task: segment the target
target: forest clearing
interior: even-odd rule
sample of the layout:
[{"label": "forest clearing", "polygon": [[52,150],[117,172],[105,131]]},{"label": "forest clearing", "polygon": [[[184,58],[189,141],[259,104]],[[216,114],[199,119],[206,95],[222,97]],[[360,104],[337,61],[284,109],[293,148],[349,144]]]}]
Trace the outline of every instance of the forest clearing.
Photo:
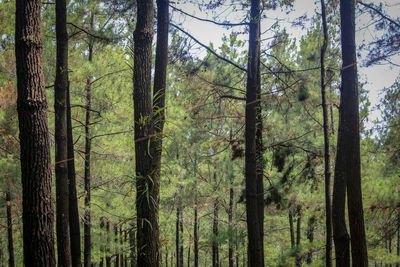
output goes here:
[{"label": "forest clearing", "polygon": [[91,0],[0,0],[0,266],[53,267],[173,267],[354,266],[400,267],[400,3],[395,0],[325,0],[311,1],[289,0]]}]

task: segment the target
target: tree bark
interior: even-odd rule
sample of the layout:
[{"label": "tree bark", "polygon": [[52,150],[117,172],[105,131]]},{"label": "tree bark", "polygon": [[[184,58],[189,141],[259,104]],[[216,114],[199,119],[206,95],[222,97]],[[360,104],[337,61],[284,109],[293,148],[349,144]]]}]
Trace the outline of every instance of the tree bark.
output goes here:
[{"label": "tree bark", "polygon": [[[218,223],[219,202],[218,199],[215,199],[214,202],[213,222],[213,231],[212,250],[212,266],[215,267],[219,267],[219,245],[217,239],[219,234]],[[214,177],[216,177],[215,173],[214,172]]]},{"label": "tree bark", "polygon": [[289,228],[290,234],[291,246],[292,250],[295,246],[295,238],[294,231],[293,218],[292,211],[289,210]]},{"label": "tree bark", "polygon": [[228,215],[229,235],[229,255],[228,253],[229,261],[229,267],[233,267],[234,265],[234,250],[233,245],[234,247],[233,236],[233,226],[232,228],[233,222],[233,208],[234,192],[232,182],[232,180],[231,179],[229,198],[229,206]]},{"label": "tree bark", "polygon": [[[314,238],[315,224],[316,220],[316,216],[314,215],[312,215],[309,220],[308,223],[307,236],[307,238],[311,244],[312,242],[313,244]],[[307,257],[306,262],[307,264],[311,264],[312,262],[312,255],[313,255],[312,251],[310,251],[307,253]]]},{"label": "tree bark", "polygon": [[180,210],[179,217],[179,221],[180,239],[180,245],[179,262],[180,267],[184,267],[184,258],[183,241],[183,213],[182,202],[180,202],[180,207],[179,212]]},{"label": "tree bark", "polygon": [[[198,267],[199,261],[198,252],[198,240],[199,242],[198,233],[198,207],[197,198],[196,196],[196,201],[194,209],[194,267]],[[196,191],[196,195],[197,197],[197,193]]]},{"label": "tree bark", "polygon": [[56,0],[56,38],[57,46],[56,69],[56,76],[54,89],[55,95],[54,107],[55,113],[55,165],[56,187],[56,226],[57,240],[58,266],[72,266],[69,225],[69,188],[68,181],[67,138],[66,105],[66,95],[68,88],[68,36],[66,22],[67,24],[67,13],[66,0]]},{"label": "tree bark", "polygon": [[70,92],[69,87],[68,85],[67,94],[67,129],[68,157],[68,169],[69,191],[69,217],[70,237],[71,249],[72,267],[81,267],[81,244],[80,227],[80,223],[76,185],[75,159],[74,154],[74,149],[72,129],[72,118],[71,113]]},{"label": "tree bark", "polygon": [[115,257],[115,267],[119,267],[119,256],[118,239],[118,226],[116,223],[114,226],[114,241]]},{"label": "tree bark", "polygon": [[137,0],[137,21],[134,36],[134,110],[135,134],[136,185],[137,191],[136,198],[137,220],[137,247],[138,251],[137,256],[137,262],[139,266],[158,266],[160,261],[159,248],[158,204],[159,202],[159,180],[152,180],[155,174],[153,171],[153,158],[148,148],[154,133],[153,122],[153,109],[151,91],[151,70],[152,54],[153,22],[154,14],[153,1]]},{"label": "tree bark", "polygon": [[178,267],[182,267],[184,266],[180,266],[180,237],[179,224],[180,210],[179,212],[180,207],[178,205],[176,213],[176,257],[177,255],[176,260],[177,264],[175,265]]},{"label": "tree bark", "polygon": [[120,255],[120,266],[123,267],[124,267],[124,247],[123,238],[122,223],[119,228],[119,232],[120,248],[119,247]]},{"label": "tree bark", "polygon": [[338,144],[341,140],[341,144],[340,151],[338,145],[338,158],[343,158],[338,162],[339,175],[343,175],[347,186],[348,212],[351,242],[352,266],[368,266],[368,260],[363,212],[361,182],[360,163],[360,141],[359,118],[359,104],[358,83],[356,59],[355,28],[355,1],[341,0],[340,5],[341,29],[342,57],[343,66],[342,73],[340,116],[341,122],[339,125],[340,129],[338,137]]},{"label": "tree bark", "polygon": [[259,191],[258,187],[257,148],[256,134],[257,130],[257,94],[260,90],[260,44],[259,40],[260,32],[260,0],[251,0],[249,43],[247,78],[246,97],[246,112],[245,117],[246,121],[245,140],[245,169],[246,191],[246,207],[249,253],[249,261],[251,266],[263,266],[263,251],[262,240],[260,237],[260,228],[261,214],[259,214],[258,195]]},{"label": "tree bark", "polygon": [[[92,97],[91,82],[91,78],[88,76],[86,84],[86,105],[85,136],[85,160],[84,164],[85,168],[84,175],[84,195],[85,203],[84,226],[84,267],[91,267],[91,207],[90,203],[91,199],[91,173],[90,175],[91,167],[91,113],[91,105]],[[88,59],[89,62],[92,62],[93,58],[93,42],[90,38],[88,48],[89,52]],[[90,28],[93,29],[94,25],[94,13],[90,11]]]},{"label": "tree bark", "polygon": [[111,259],[112,261],[111,254],[111,250],[110,245],[111,239],[110,235],[111,227],[111,223],[108,218],[106,222],[106,237],[107,241],[106,246],[106,267],[111,267]]},{"label": "tree bark", "polygon": [[7,225],[8,241],[8,245],[9,263],[9,267],[13,267],[15,266],[14,249],[13,231],[12,212],[12,203],[10,190],[8,187],[6,194],[6,199],[7,219]]},{"label": "tree bark", "polygon": [[131,267],[137,267],[137,263],[136,258],[137,260],[136,251],[136,239],[135,232],[132,228],[129,234],[130,244],[130,253]]},{"label": "tree bark", "polygon": [[17,104],[19,124],[20,153],[23,199],[23,230],[24,262],[26,266],[55,266],[54,230],[54,217],[52,189],[50,145],[47,116],[47,103],[45,93],[42,59],[41,22],[40,12],[42,3],[38,0],[16,0],[15,46],[18,95]]},{"label": "tree bark", "polygon": [[299,252],[301,241],[301,213],[300,208],[297,213],[296,238],[296,248],[297,248],[295,264],[297,266],[301,266],[301,255],[300,257]]},{"label": "tree bark", "polygon": [[104,243],[105,245],[107,241],[104,238],[104,234],[105,224],[104,217],[100,217],[100,243],[101,241],[100,248],[100,267],[104,267],[105,257],[105,248]]},{"label": "tree bark", "polygon": [[324,39],[321,48],[320,62],[321,80],[321,96],[322,100],[323,120],[324,142],[324,154],[325,168],[324,172],[325,176],[325,198],[326,220],[326,238],[325,261],[325,266],[329,267],[332,266],[332,215],[330,195],[331,194],[330,185],[331,174],[330,157],[330,142],[329,123],[328,106],[326,93],[325,70],[325,55],[328,44],[328,38],[326,17],[325,0],[321,0],[321,10],[323,30]]}]

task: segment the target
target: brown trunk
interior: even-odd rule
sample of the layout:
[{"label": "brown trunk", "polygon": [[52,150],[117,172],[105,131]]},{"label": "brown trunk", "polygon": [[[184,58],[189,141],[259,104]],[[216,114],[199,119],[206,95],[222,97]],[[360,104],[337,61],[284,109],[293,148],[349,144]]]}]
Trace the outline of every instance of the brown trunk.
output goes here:
[{"label": "brown trunk", "polygon": [[52,189],[50,145],[47,117],[47,103],[45,93],[42,59],[41,22],[41,0],[16,0],[15,48],[17,76],[18,98],[17,102],[19,125],[20,153],[23,199],[23,230],[24,262],[26,266],[55,266],[54,232],[54,217]]},{"label": "brown trunk", "polygon": [[302,211],[298,210],[297,215],[297,219],[296,236],[296,249],[297,247],[296,260],[295,265],[297,266],[301,266],[301,255],[300,257],[299,252],[301,241],[301,212]]},{"label": "brown trunk", "polygon": [[13,231],[12,212],[12,206],[10,189],[7,189],[6,196],[7,217],[7,225],[8,241],[8,245],[9,263],[9,267],[13,267],[15,266],[14,249]]},{"label": "brown trunk", "polygon": [[324,40],[321,49],[320,62],[321,70],[321,95],[322,99],[323,119],[324,143],[324,150],[325,172],[325,198],[326,220],[326,233],[325,266],[329,267],[332,266],[332,215],[330,195],[331,194],[330,185],[331,174],[330,157],[330,142],[328,107],[326,92],[325,71],[325,55],[328,44],[327,22],[326,21],[325,0],[321,0],[322,20]]},{"label": "brown trunk", "polygon": [[[91,167],[91,135],[90,131],[91,125],[91,101],[92,97],[91,82],[91,78],[88,76],[86,84],[86,105],[85,136],[85,157],[84,188],[85,209],[84,220],[84,267],[91,267],[91,209],[90,205],[91,197],[91,173],[90,175]],[[93,42],[90,38],[88,48],[89,50],[88,61],[92,63],[93,53]],[[94,25],[94,13],[90,11],[90,28],[93,29]]]},{"label": "brown trunk", "polygon": [[289,226],[290,234],[291,246],[292,250],[295,246],[295,238],[294,231],[293,218],[292,211],[289,210]]},{"label": "brown trunk", "polygon": [[258,138],[256,138],[257,126],[257,110],[259,106],[257,103],[257,95],[260,90],[260,44],[259,40],[260,32],[260,0],[251,0],[250,24],[249,41],[248,62],[247,77],[246,100],[246,112],[245,117],[246,121],[245,140],[245,169],[246,191],[246,209],[248,237],[249,261],[251,266],[263,266],[263,243],[260,234],[261,225],[260,224],[262,214],[259,214],[258,195],[260,191],[259,187],[258,170],[261,168],[257,168],[258,156],[257,150]]},{"label": "brown trunk", "polygon": [[368,262],[366,241],[363,212],[361,184],[360,161],[360,144],[359,121],[359,104],[358,83],[356,59],[355,28],[355,1],[350,1],[340,0],[342,56],[343,67],[342,68],[342,74],[340,114],[341,123],[338,138],[338,144],[341,140],[341,144],[340,151],[338,145],[338,158],[341,158],[338,163],[339,174],[344,176],[347,187],[348,212],[351,242],[352,266],[368,266]]},{"label": "brown trunk", "polygon": [[119,267],[119,255],[118,251],[119,253],[118,242],[118,226],[116,223],[114,226],[114,240],[115,256],[115,267]]},{"label": "brown trunk", "polygon": [[[217,240],[219,233],[218,225],[218,221],[219,203],[217,198],[214,202],[213,222],[213,232],[212,251],[212,266],[215,267],[219,267],[219,245]],[[215,174],[214,172],[214,176],[215,178]]]},{"label": "brown trunk", "polygon": [[232,183],[232,179],[231,181],[229,197],[229,206],[228,215],[229,235],[229,267],[233,267],[234,266],[234,262],[233,235],[233,226],[232,228],[233,222],[233,208],[234,192]]},{"label": "brown trunk", "polygon": [[56,76],[54,89],[55,95],[54,107],[55,113],[55,165],[56,187],[56,226],[57,240],[58,266],[72,266],[69,225],[69,196],[68,173],[67,148],[67,133],[66,110],[66,93],[68,89],[68,36],[66,24],[67,20],[67,15],[66,0],[56,0],[56,35],[57,47]]},{"label": "brown trunk", "polygon": [[138,266],[158,266],[160,261],[159,248],[158,204],[159,202],[159,181],[154,179],[153,164],[153,158],[149,150],[149,141],[151,145],[154,130],[152,120],[153,114],[153,110],[151,90],[151,68],[152,54],[153,22],[154,14],[153,1],[137,0],[137,18],[136,29],[134,35],[134,92],[133,96],[134,100],[135,140],[136,178],[136,186],[137,190],[136,197],[137,223],[137,262]]},{"label": "brown trunk", "polygon": [[129,232],[130,249],[130,253],[131,267],[137,267],[137,263],[136,258],[137,260],[136,251],[136,238],[134,229],[131,229],[130,234]]},{"label": "brown trunk", "polygon": [[70,94],[69,87],[68,85],[67,94],[67,131],[68,153],[68,169],[69,191],[69,217],[70,237],[71,249],[72,267],[81,267],[81,256],[80,223],[76,186],[75,160],[74,153],[74,148],[72,130],[72,120],[71,113]]}]

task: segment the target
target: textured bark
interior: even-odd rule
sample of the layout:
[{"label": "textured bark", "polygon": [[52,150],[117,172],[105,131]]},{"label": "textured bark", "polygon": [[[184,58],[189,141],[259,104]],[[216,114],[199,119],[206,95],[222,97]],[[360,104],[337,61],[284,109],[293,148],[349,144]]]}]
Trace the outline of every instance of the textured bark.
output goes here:
[{"label": "textured bark", "polygon": [[58,266],[72,266],[69,225],[69,196],[68,173],[67,148],[67,132],[66,109],[66,95],[68,88],[68,36],[66,24],[67,20],[67,15],[66,0],[56,0],[56,40],[57,46],[56,69],[56,76],[54,89],[55,95],[54,107],[55,113],[55,165],[56,187],[56,224],[57,244]]},{"label": "textured bark", "polygon": [[359,104],[358,83],[356,59],[355,26],[355,0],[340,0],[341,29],[342,55],[343,66],[342,71],[341,101],[340,108],[341,117],[342,121],[340,125],[342,128],[337,139],[342,139],[343,148],[342,152],[339,156],[345,159],[339,162],[345,165],[338,167],[343,169],[347,186],[348,213],[351,241],[351,247],[352,265],[360,267],[363,266],[368,266],[368,261],[366,241],[363,211],[361,183],[360,158],[360,141],[359,118]]},{"label": "textured bark", "polygon": [[229,250],[228,254],[229,260],[229,267],[233,267],[234,265],[234,250],[233,245],[234,247],[233,240],[233,226],[232,228],[233,222],[233,208],[234,192],[232,182],[232,180],[230,185],[229,202],[228,218],[229,232]]},{"label": "textured bark", "polygon": [[[219,203],[218,199],[216,199],[214,200],[213,219],[213,232],[212,251],[212,266],[215,267],[219,267],[219,245],[216,239],[217,239],[218,235],[219,235],[218,222]],[[215,174],[214,172],[214,177],[216,177]]]},{"label": "textured bark", "polygon": [[151,70],[152,52],[153,24],[154,12],[153,1],[137,0],[137,21],[134,36],[134,91],[133,95],[134,101],[135,142],[136,178],[136,186],[137,190],[136,197],[137,221],[137,262],[138,266],[159,266],[159,237],[158,214],[159,192],[159,180],[153,180],[155,174],[153,171],[153,158],[148,149],[150,143],[153,136],[153,110],[151,90]]},{"label": "textured bark", "polygon": [[257,92],[259,92],[260,82],[260,45],[259,41],[260,31],[260,0],[252,0],[251,3],[249,40],[248,63],[247,75],[245,127],[245,169],[246,191],[246,210],[247,220],[249,259],[250,266],[263,266],[263,253],[262,240],[260,237],[260,219],[258,208],[258,197],[257,164],[257,143],[256,139],[257,119]]},{"label": "textured bark", "polygon": [[13,267],[15,266],[14,249],[13,231],[12,212],[12,203],[10,190],[8,189],[6,193],[6,199],[7,219],[7,225],[8,245],[9,263],[9,267]]},{"label": "textured bark", "polygon": [[330,142],[329,123],[328,106],[326,93],[325,70],[325,55],[328,44],[327,22],[326,21],[325,0],[321,0],[321,10],[324,40],[321,49],[320,62],[321,70],[321,96],[322,100],[323,120],[324,142],[324,155],[325,167],[324,171],[325,179],[325,198],[326,220],[326,231],[325,266],[329,267],[332,266],[332,215],[330,195],[331,194],[330,185],[331,176],[330,155]]},{"label": "textured bark", "polygon": [[72,120],[71,111],[70,94],[69,87],[68,85],[67,96],[67,131],[68,153],[68,169],[69,191],[69,217],[70,237],[71,249],[72,267],[81,267],[81,256],[80,223],[77,194],[76,185],[75,159],[74,154],[74,149],[72,129]]},{"label": "textured bark", "polygon": [[41,1],[35,0],[16,0],[15,46],[18,95],[17,103],[20,135],[20,152],[23,199],[23,224],[24,262],[26,266],[55,266],[54,230],[54,215],[52,191],[50,144],[47,117],[47,104],[45,92],[42,59],[41,22],[40,14],[41,8]]},{"label": "textured bark", "polygon": [[[91,265],[91,207],[90,203],[91,199],[91,173],[90,175],[91,167],[91,128],[91,100],[92,102],[91,78],[88,76],[86,84],[86,107],[85,114],[86,112],[85,127],[85,160],[84,164],[85,168],[84,175],[84,198],[85,202],[84,225],[84,267],[90,267]],[[92,62],[93,58],[93,42],[90,38],[88,48],[89,52],[88,59],[89,62]],[[93,29],[94,25],[94,13],[90,11],[90,28]]]}]

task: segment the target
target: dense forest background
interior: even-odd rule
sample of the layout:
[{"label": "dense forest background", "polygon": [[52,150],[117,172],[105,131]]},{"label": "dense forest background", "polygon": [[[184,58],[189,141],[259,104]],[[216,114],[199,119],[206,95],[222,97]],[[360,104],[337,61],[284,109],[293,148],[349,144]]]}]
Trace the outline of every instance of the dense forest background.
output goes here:
[{"label": "dense forest background", "polygon": [[[53,2],[0,0],[0,266],[24,266],[41,266],[27,261],[23,204],[28,205],[23,176],[24,158],[18,115],[25,109],[17,107],[17,81],[22,76],[18,64],[25,58],[17,55],[20,47],[16,19],[16,4],[35,3],[41,19],[40,46],[42,62],[34,68],[43,72],[43,84],[39,87],[46,93],[51,173],[42,175],[54,181],[45,197],[54,208],[53,251],[60,266],[157,266],[156,262],[146,265],[140,255],[141,249],[148,249],[147,256],[154,252],[162,266],[245,266],[259,254],[265,266],[322,266],[336,263],[335,242],[329,240],[332,225],[326,220],[331,204],[326,192],[335,199],[334,181],[340,178],[336,169],[341,99],[342,73],[356,65],[342,65],[343,22],[340,17],[339,0],[315,1],[312,16],[293,17],[293,1],[156,1],[131,1],[127,0],[95,1],[76,0],[66,1],[65,30],[62,36],[59,1]],[[360,157],[363,214],[369,263],[381,266],[400,266],[400,184],[399,77],[391,87],[375,89],[382,91],[380,103],[372,107],[363,83],[358,84]],[[387,10],[400,6],[393,1],[367,3],[341,0],[355,5],[355,17],[364,16],[370,20],[364,26],[356,25],[356,35],[367,29],[371,38],[356,47],[358,66],[363,68],[386,64],[395,72],[399,71],[400,18],[387,15]],[[185,27],[193,20],[220,26],[226,32],[218,37],[220,45],[196,40],[196,29]],[[258,211],[263,242],[255,238],[262,249],[254,253],[249,237],[249,203],[256,203],[264,212]],[[252,161],[255,175],[263,181],[256,201],[246,197]],[[251,161],[246,146],[252,128],[247,126],[252,117],[254,122],[254,143],[256,154]],[[67,213],[77,215],[74,229],[71,220],[64,221],[68,233],[59,227],[64,217],[58,213],[63,209]],[[250,73],[258,63],[258,84],[252,92]],[[155,83],[144,83],[150,90],[141,95],[142,77],[153,79]],[[141,178],[138,174],[158,165],[160,170]],[[288,18],[271,18],[268,13],[278,11]],[[152,41],[145,30],[154,27],[156,35]],[[150,130],[154,143],[141,140]],[[140,234],[155,233],[153,243]],[[63,110],[55,99],[64,93]],[[159,80],[165,62],[167,80]],[[372,122],[370,113],[378,110],[381,115]],[[68,172],[62,172],[61,162],[68,162]],[[59,251],[62,246],[68,246],[69,255]],[[354,202],[346,203],[346,217]],[[66,45],[63,62],[60,43]],[[334,231],[337,218],[333,210]],[[76,203],[77,210],[71,211],[72,203]],[[143,107],[148,113],[136,113]],[[346,218],[348,232],[353,231]],[[262,28],[252,36],[252,29]],[[147,129],[149,116],[153,125]],[[139,158],[139,148],[146,156]],[[347,167],[355,162],[349,159]],[[261,266],[259,262],[249,266]]]}]

